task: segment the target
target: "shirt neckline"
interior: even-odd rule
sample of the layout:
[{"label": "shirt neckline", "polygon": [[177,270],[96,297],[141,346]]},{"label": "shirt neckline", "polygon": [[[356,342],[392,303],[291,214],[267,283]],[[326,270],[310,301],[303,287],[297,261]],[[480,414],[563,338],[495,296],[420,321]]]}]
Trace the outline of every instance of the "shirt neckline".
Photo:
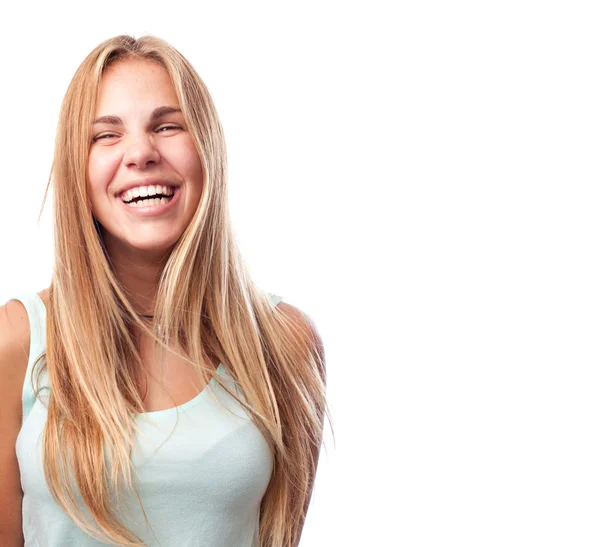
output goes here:
[{"label": "shirt neckline", "polygon": [[[218,383],[214,375],[207,384],[196,396],[180,405],[163,409],[152,411],[140,412],[136,413],[136,417],[141,417],[146,416],[150,418],[154,418],[166,416],[191,409],[199,403],[207,394],[209,390],[215,387]],[[46,307],[41,297],[37,293],[33,293],[37,297],[38,305],[41,304],[42,316],[45,331]],[[226,371],[222,363],[219,364],[216,370],[216,374],[224,375]]]},{"label": "shirt neckline", "polygon": [[[152,411],[140,412],[136,413],[136,417],[141,417],[146,416],[152,418],[166,416],[191,409],[199,403],[207,394],[209,390],[215,387],[218,382],[214,375],[206,385],[196,396],[180,405],[163,409]],[[220,362],[216,370],[216,374],[224,374],[225,370],[223,365]]]}]

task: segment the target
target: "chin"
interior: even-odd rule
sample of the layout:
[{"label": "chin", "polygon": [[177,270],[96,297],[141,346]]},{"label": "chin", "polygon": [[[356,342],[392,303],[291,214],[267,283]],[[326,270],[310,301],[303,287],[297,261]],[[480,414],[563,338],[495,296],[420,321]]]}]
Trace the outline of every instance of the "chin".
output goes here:
[{"label": "chin", "polygon": [[159,242],[155,241],[136,241],[128,243],[128,247],[130,247],[132,251],[137,252],[141,252],[151,254],[167,253],[171,251],[177,241],[171,241]]},{"label": "chin", "polygon": [[110,245],[109,254],[113,254],[113,258],[117,258],[119,255],[123,258],[145,255],[148,262],[155,262],[163,258],[170,253],[176,242],[177,241],[170,238],[159,241],[154,238],[152,239],[121,239],[116,242],[113,241],[113,245]]},{"label": "chin", "polygon": [[[170,253],[180,237],[179,230],[167,230],[164,228],[155,227],[148,231],[140,230],[137,234],[135,229],[132,233],[112,234],[107,230],[103,230],[103,238],[109,254],[114,258],[126,258],[133,255],[146,254],[149,261],[154,261],[161,258],[165,255]],[[156,237],[158,232],[161,237]]]}]

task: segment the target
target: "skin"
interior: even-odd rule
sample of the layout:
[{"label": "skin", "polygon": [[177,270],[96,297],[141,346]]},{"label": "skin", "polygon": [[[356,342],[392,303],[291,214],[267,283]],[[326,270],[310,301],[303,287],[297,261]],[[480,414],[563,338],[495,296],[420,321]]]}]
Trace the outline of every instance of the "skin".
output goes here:
[{"label": "skin", "polygon": [[[152,316],[159,277],[168,254],[190,223],[198,207],[203,190],[202,163],[188,128],[167,70],[159,63],[134,58],[117,62],[104,72],[100,85],[87,169],[88,182],[93,214],[101,226],[102,236],[115,273],[138,312]],[[184,361],[172,354],[166,355],[167,373],[164,386],[157,382],[158,370],[151,354],[152,343],[144,333],[136,332],[145,369],[138,380],[148,409],[155,410],[167,408],[191,399],[203,386]],[[180,194],[168,212],[155,216],[140,216],[122,202],[119,195],[134,182],[142,182],[148,178],[157,178],[178,187]],[[166,107],[172,110],[156,117],[157,111]]]},{"label": "skin", "polygon": [[[139,313],[152,314],[157,281],[166,256],[189,224],[198,206],[203,189],[201,161],[181,112],[172,112],[154,120],[151,114],[159,107],[180,107],[165,67],[157,63],[130,59],[111,66],[103,75],[95,119],[108,116],[120,118],[120,123],[98,123],[93,126],[93,139],[88,160],[88,179],[93,213],[101,226],[106,248],[116,273]],[[22,493],[15,444],[21,425],[21,396],[28,362],[30,339],[29,320],[25,309],[19,301],[10,301],[0,307],[0,508],[0,545],[8,547],[22,547],[24,540],[22,532]],[[159,217],[141,218],[129,214],[116,194],[133,181],[146,177],[156,177],[174,182],[180,187],[181,195],[169,213]],[[183,403],[193,397],[202,388],[185,364],[172,357],[168,365],[169,375],[165,382],[170,397],[148,377],[144,382],[147,410],[158,410]],[[313,324],[295,307],[283,302],[277,308],[299,326],[301,338],[309,337],[322,353],[322,341]],[[150,372],[154,369],[143,338],[140,349]],[[48,289],[38,293],[48,307]],[[315,447],[313,455],[317,459],[320,451]],[[308,507],[307,502],[302,519],[302,523]],[[314,474],[310,479],[312,492]]]},{"label": "skin", "polygon": [[20,474],[15,447],[16,439],[21,427],[21,396],[26,373],[30,343],[29,320],[24,306],[20,302],[12,300],[0,307],[0,511],[0,545],[8,547],[23,547],[24,543],[22,528],[22,493],[20,479]]},{"label": "skin", "polygon": [[[165,256],[179,238],[191,220],[200,200],[202,189],[202,172],[200,159],[181,113],[171,113],[157,121],[151,121],[151,114],[156,108],[164,106],[179,107],[175,92],[165,68],[160,64],[139,60],[126,60],[112,66],[104,73],[101,85],[96,117],[117,116],[123,122],[118,125],[102,123],[94,124],[94,140],[89,154],[88,173],[93,212],[102,226],[106,247],[116,273],[128,292],[133,302],[139,302],[141,313],[151,314],[158,276]],[[156,176],[181,183],[182,198],[169,215],[142,219],[130,214],[115,194],[130,182],[145,176]],[[198,387],[186,366],[173,358],[169,363],[170,374],[167,383],[178,404],[194,396]],[[294,307],[286,303],[280,303],[279,309],[297,324],[303,337],[311,338],[322,353],[322,341],[314,325]],[[168,408],[172,403],[149,377],[146,401],[151,409]],[[313,457],[318,461],[319,447],[313,450]],[[308,507],[307,502],[302,517],[302,526]],[[310,479],[311,493],[314,481],[314,474]],[[142,339],[142,355],[145,345]]]},{"label": "skin", "polygon": [[[103,75],[100,86],[95,120],[107,117],[119,118],[120,124],[107,119],[93,124],[92,141],[88,161],[88,181],[93,213],[101,226],[106,248],[116,273],[140,313],[152,314],[157,281],[167,255],[191,221],[199,203],[202,192],[202,164],[182,112],[167,113],[156,119],[152,119],[153,112],[160,107],[180,108],[179,102],[167,71],[161,64],[146,60],[128,59],[110,66]],[[128,184],[146,177],[157,177],[180,187],[181,195],[170,211],[162,215],[143,218],[132,213],[117,196]]]}]

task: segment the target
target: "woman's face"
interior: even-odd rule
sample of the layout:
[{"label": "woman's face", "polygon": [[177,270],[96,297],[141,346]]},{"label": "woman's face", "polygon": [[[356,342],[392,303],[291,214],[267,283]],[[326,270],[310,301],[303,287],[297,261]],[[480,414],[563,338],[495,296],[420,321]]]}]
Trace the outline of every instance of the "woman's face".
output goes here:
[{"label": "woman's face", "polygon": [[141,252],[148,255],[163,255],[174,245],[190,222],[198,206],[202,190],[202,176],[201,161],[187,127],[168,73],[160,63],[138,59],[127,59],[110,66],[104,73],[101,81],[95,121],[92,128],[92,141],[88,159],[88,180],[93,213],[100,224],[109,255]]}]

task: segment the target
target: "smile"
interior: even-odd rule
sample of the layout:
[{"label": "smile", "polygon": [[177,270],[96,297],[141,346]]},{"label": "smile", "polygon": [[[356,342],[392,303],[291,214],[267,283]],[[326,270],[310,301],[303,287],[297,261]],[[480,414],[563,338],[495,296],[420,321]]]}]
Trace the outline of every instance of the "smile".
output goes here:
[{"label": "smile", "polygon": [[174,192],[175,187],[167,185],[145,185],[131,188],[127,190],[120,195],[121,200],[125,203],[138,203],[145,200],[168,198],[172,197]]},{"label": "smile", "polygon": [[[128,191],[118,198],[127,211],[136,215],[147,216],[151,216],[160,215],[169,211],[174,206],[178,199],[181,192],[180,188],[163,186],[162,189],[167,189],[166,191],[162,190],[156,191],[149,195],[143,195],[143,189],[141,196],[137,191],[137,188]],[[138,196],[133,195],[137,192]]]}]

